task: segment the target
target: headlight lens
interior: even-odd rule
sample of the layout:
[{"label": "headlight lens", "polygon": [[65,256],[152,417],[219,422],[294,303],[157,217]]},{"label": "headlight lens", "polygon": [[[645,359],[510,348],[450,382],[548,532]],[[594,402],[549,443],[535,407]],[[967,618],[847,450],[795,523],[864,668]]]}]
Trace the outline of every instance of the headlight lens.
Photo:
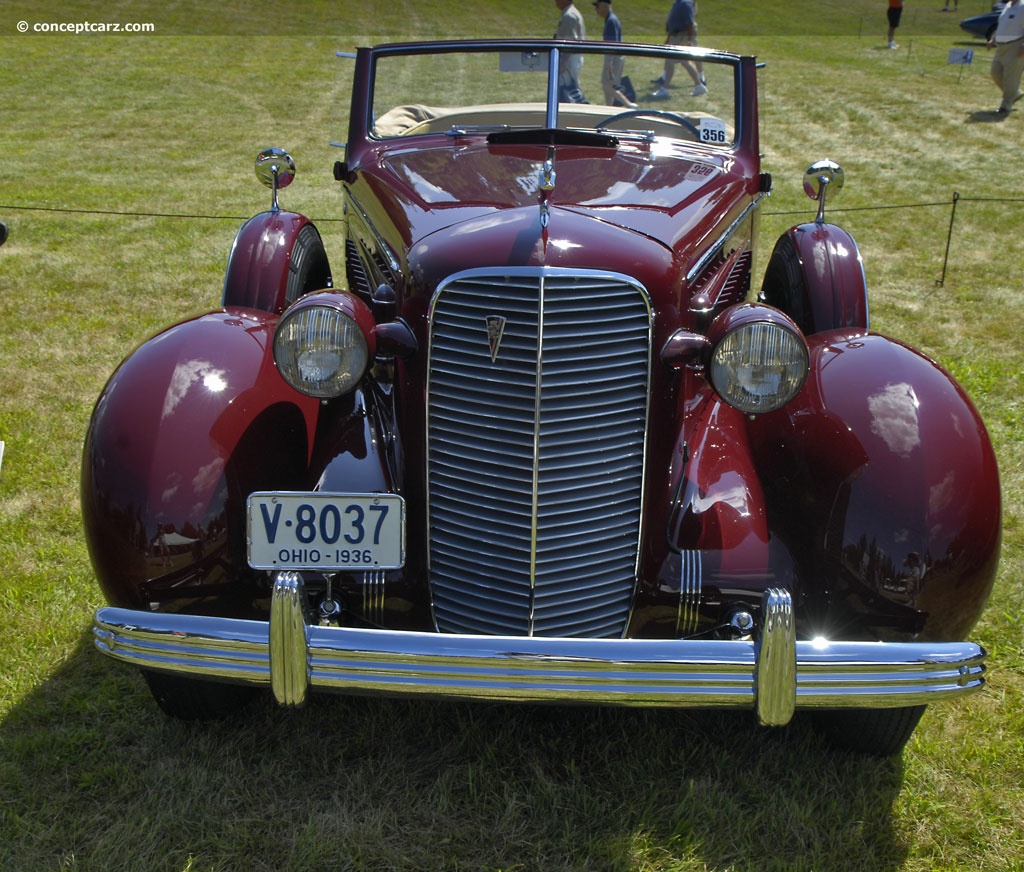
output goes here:
[{"label": "headlight lens", "polygon": [[320,398],[333,398],[351,391],[363,377],[369,363],[370,356],[366,336],[357,321],[345,312],[333,306],[319,305],[298,305],[285,314],[278,326],[274,340],[274,359],[281,375],[295,389],[305,394]]},{"label": "headlight lens", "polygon": [[710,379],[715,389],[726,402],[747,414],[767,413],[779,409],[793,398],[803,385],[808,371],[808,356],[806,344],[797,333],[785,326],[765,321],[754,321],[743,325],[726,334],[713,352],[710,369]]}]

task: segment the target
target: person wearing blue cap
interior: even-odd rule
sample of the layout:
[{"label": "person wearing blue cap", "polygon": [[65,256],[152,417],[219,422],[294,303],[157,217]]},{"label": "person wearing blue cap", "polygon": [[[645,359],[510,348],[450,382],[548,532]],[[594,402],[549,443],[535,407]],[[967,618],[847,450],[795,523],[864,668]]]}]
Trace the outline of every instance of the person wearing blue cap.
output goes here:
[{"label": "person wearing blue cap", "polygon": [[[602,85],[606,104],[614,106],[624,106],[631,109],[638,108],[630,98],[623,84],[623,78],[625,59],[623,55],[606,55],[602,72]],[[603,40],[609,42],[622,42],[622,30],[620,21],[612,9],[612,0],[594,0],[593,5],[598,15],[604,19]]]}]

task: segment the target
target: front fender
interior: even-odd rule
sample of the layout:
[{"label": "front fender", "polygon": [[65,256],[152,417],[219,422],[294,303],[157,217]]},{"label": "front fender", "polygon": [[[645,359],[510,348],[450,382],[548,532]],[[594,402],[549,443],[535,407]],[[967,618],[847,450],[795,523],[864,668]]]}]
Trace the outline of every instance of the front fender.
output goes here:
[{"label": "front fender", "polygon": [[[785,545],[772,531],[760,472],[755,465],[747,417],[707,390],[700,402],[691,407],[677,436],[672,490],[665,532],[668,548],[657,568],[656,593],[642,590],[639,603],[657,602],[661,605],[648,611],[637,609],[642,616],[661,615],[659,619],[673,635],[685,636],[727,621],[732,606],[754,609],[767,587],[780,586],[793,591],[796,585],[792,559]],[[674,607],[666,613],[665,606],[677,597]]]},{"label": "front fender", "polygon": [[767,544],[768,536],[764,497],[748,444],[745,419],[742,413],[710,395],[684,429],[680,438],[686,458],[669,518],[668,533],[670,545],[676,550],[695,549],[720,552],[736,551],[752,539]]},{"label": "front fender", "polygon": [[304,215],[283,211],[272,211],[258,214],[246,222],[237,233],[228,258],[222,301],[224,307],[240,306],[280,314],[293,302],[310,291],[332,287],[331,269],[321,237],[315,226]]},{"label": "front fender", "polygon": [[762,466],[772,465],[773,504],[786,522],[804,560],[804,576],[815,579],[822,623],[816,630],[831,638],[857,630],[884,639],[962,640],[980,616],[996,575],[1001,532],[1000,486],[995,455],[984,424],[965,392],[945,370],[910,347],[876,334],[836,331],[811,338],[811,374],[801,394],[787,408],[758,424],[758,452]]},{"label": "front fender", "polygon": [[761,297],[767,303],[783,310],[794,320],[806,335],[839,328],[869,328],[867,288],[863,265],[856,242],[848,232],[836,225],[815,222],[791,227],[777,242],[766,270]]},{"label": "front fender", "polygon": [[114,373],[97,402],[87,431],[83,459],[81,497],[86,538],[100,585],[112,604],[149,609],[171,599],[212,597],[237,591],[238,579],[248,575],[244,551],[244,499],[253,489],[294,486],[305,479],[320,407],[316,400],[297,393],[279,376],[272,359],[272,336],[277,316],[248,309],[228,309],[203,315],[169,328],[141,345]]}]

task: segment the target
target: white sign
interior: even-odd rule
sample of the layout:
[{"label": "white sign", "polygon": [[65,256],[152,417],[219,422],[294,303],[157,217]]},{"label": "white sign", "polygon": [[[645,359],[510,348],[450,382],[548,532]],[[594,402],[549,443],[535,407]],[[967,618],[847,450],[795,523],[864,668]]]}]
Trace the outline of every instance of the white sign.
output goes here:
[{"label": "white sign", "polygon": [[405,545],[404,500],[394,494],[354,494],[261,492],[251,494],[247,502],[247,540],[249,565],[257,569],[365,570],[399,568],[404,565]]}]

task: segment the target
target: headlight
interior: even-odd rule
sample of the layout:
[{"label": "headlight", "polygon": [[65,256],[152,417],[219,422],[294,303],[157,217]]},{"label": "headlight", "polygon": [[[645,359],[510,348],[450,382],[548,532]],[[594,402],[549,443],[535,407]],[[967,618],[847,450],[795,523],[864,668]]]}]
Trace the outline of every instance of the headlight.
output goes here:
[{"label": "headlight", "polygon": [[717,344],[711,358],[710,381],[724,401],[747,414],[767,413],[779,409],[793,398],[804,384],[808,370],[808,353],[806,343],[796,329],[772,320],[749,321],[729,330]]},{"label": "headlight", "polygon": [[323,292],[305,297],[289,309],[278,324],[274,339],[274,359],[280,373],[287,383],[304,394],[320,398],[333,398],[351,391],[363,377],[374,353],[373,319],[364,303],[349,295]]}]

